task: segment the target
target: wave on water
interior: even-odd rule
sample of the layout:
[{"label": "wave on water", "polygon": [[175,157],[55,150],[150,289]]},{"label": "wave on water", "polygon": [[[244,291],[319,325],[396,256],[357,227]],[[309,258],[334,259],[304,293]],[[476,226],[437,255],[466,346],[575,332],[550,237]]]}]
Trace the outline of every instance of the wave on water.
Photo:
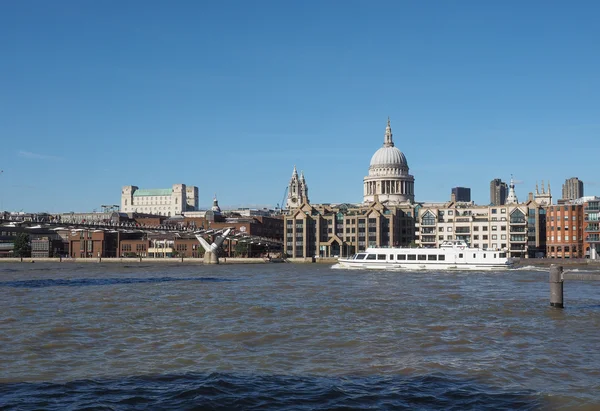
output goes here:
[{"label": "wave on water", "polygon": [[549,267],[543,267],[531,265],[526,265],[528,266],[522,266],[512,268],[511,271],[534,271],[545,272],[549,271]]},{"label": "wave on water", "polygon": [[348,410],[381,409],[510,410],[532,410],[541,408],[539,396],[533,391],[511,390],[500,387],[494,387],[472,380],[465,380],[436,374],[417,377],[391,376],[343,377],[244,375],[214,373],[210,374],[195,374],[129,377],[120,379],[74,381],[65,383],[14,383],[0,384],[0,408],[25,410],[104,409],[119,410],[134,409],[200,409],[223,410],[235,409],[252,410],[279,409],[309,410],[342,409]]},{"label": "wave on water", "polygon": [[87,278],[65,279],[41,279],[14,281],[8,281],[0,282],[0,287],[27,288],[58,287],[57,286],[75,287],[88,286],[100,286],[124,284],[154,283],[175,282],[187,281],[196,282],[220,282],[237,281],[234,279],[229,279],[206,277],[150,277],[146,278]]}]

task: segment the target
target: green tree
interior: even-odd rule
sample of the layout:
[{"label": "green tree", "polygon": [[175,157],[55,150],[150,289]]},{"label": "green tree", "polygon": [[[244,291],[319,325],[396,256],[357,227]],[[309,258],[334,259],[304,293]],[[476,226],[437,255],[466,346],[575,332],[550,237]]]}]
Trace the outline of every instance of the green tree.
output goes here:
[{"label": "green tree", "polygon": [[16,237],[14,243],[14,255],[17,257],[29,257],[31,254],[31,249],[29,235],[25,233],[19,233]]},{"label": "green tree", "polygon": [[236,257],[238,257],[247,253],[248,251],[248,247],[247,243],[239,242],[235,245],[235,247],[234,249]]}]

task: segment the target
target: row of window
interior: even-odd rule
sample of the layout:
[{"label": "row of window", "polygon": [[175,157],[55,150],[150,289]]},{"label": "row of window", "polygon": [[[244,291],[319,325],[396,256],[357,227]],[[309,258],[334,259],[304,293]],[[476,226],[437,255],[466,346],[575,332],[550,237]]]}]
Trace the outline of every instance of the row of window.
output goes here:
[{"label": "row of window", "polygon": [[[411,261],[445,261],[445,255],[441,254],[438,255],[434,254],[396,254],[398,255],[390,254],[367,254],[359,253],[356,257],[357,260],[395,260],[402,261],[406,260]],[[499,253],[499,258],[506,258],[506,253]],[[464,258],[464,253],[460,253],[457,258]],[[482,253],[482,258],[487,258],[487,253]],[[493,258],[497,258],[497,254],[493,252]],[[476,258],[476,253],[474,253],[472,258]]]},{"label": "row of window", "polygon": [[[428,255],[422,254],[417,255],[413,254],[396,254],[396,260],[417,260],[421,261],[425,260],[434,261],[445,261],[445,255],[436,255],[432,254]],[[357,254],[356,259],[359,260],[394,260],[394,255],[390,254],[388,259],[388,254]]]}]

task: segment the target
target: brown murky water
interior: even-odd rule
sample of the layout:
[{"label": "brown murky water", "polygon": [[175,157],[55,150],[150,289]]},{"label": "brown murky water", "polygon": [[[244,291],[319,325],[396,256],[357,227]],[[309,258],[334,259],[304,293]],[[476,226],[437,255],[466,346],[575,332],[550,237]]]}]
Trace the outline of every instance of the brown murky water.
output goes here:
[{"label": "brown murky water", "polygon": [[93,407],[119,409],[135,407],[192,409],[196,407],[254,409],[277,408],[312,409],[320,408],[495,409],[600,409],[600,282],[571,282],[565,284],[565,310],[549,308],[548,272],[530,268],[494,273],[377,272],[348,271],[315,264],[226,265],[214,266],[168,265],[125,266],[114,264],[0,264],[0,409],[56,409]]}]

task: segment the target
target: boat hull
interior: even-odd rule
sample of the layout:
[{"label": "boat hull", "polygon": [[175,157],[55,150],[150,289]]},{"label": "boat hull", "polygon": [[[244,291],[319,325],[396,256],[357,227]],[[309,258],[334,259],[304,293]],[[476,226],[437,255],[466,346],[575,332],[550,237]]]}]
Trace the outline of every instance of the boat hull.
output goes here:
[{"label": "boat hull", "polygon": [[505,251],[495,249],[491,250],[485,249],[471,248],[462,240],[451,240],[443,242],[439,248],[385,248],[371,247],[352,256],[338,259],[338,265],[342,268],[371,269],[380,270],[505,270],[511,267],[513,261],[508,258]]}]

